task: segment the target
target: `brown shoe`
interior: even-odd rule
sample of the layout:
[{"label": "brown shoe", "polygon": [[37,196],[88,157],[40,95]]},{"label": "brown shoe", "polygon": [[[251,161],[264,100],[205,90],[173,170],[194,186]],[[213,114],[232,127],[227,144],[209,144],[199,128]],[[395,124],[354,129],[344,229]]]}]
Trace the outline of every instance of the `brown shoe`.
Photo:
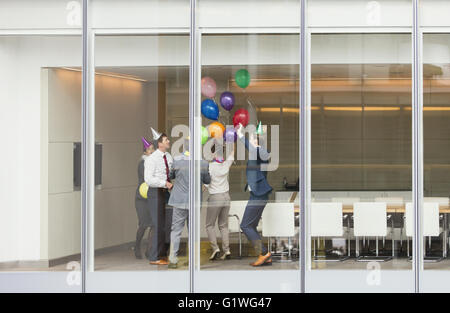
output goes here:
[{"label": "brown shoe", "polygon": [[265,255],[259,255],[258,259],[253,263],[249,264],[252,266],[272,265],[271,255],[271,253],[269,252]]},{"label": "brown shoe", "polygon": [[161,259],[160,260],[154,261],[150,261],[149,263],[153,265],[168,265],[168,261]]}]

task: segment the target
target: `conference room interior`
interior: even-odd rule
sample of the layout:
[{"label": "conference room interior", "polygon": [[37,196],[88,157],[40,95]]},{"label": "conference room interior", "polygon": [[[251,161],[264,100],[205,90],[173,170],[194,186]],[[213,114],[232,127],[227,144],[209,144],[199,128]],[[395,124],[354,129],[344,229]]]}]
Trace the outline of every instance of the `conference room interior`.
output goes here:
[{"label": "conference room interior", "polygon": [[[411,201],[412,178],[411,173],[411,64],[402,60],[410,58],[406,53],[395,62],[389,63],[390,57],[378,62],[361,62],[365,49],[370,49],[370,44],[392,43],[399,49],[392,54],[400,55],[410,44],[410,36],[399,34],[376,35],[370,34],[320,34],[312,37],[311,92],[311,206],[316,203],[342,203],[341,236],[311,236],[311,269],[357,269],[366,267],[366,263],[357,261],[353,211],[355,202],[386,203],[387,217],[387,235],[378,239],[379,256],[394,257],[379,263],[383,269],[411,269],[411,236],[406,229],[406,204]],[[151,137],[150,126],[167,133],[174,143],[177,138],[170,135],[173,127],[180,124],[189,125],[189,66],[185,65],[139,66],[116,65],[108,66],[109,59],[102,61],[101,55],[97,58],[95,95],[96,113],[96,141],[101,151],[95,197],[95,271],[159,270],[163,269],[150,266],[146,260],[136,260],[133,251],[137,222],[134,201],[137,179],[137,166],[141,153],[140,136]],[[272,267],[263,269],[298,269],[298,222],[299,204],[296,186],[299,170],[299,63],[281,64],[210,64],[206,61],[200,74],[214,78],[217,84],[217,94],[229,90],[237,96],[235,109],[248,108],[248,98],[256,109],[256,119],[266,125],[279,125],[279,138],[273,142],[269,131],[269,149],[279,148],[279,167],[267,175],[273,190],[269,203],[274,207],[279,203],[292,203],[293,213],[288,225],[294,225],[292,237],[271,237],[270,247],[276,256]],[[449,177],[449,131],[450,107],[448,83],[450,72],[450,64],[427,62],[423,66],[424,84],[424,201],[439,204],[439,236],[427,236],[425,242],[427,255],[436,257],[425,263],[425,269],[448,269],[449,261],[446,256]],[[79,67],[68,65],[42,68],[46,80],[50,131],[62,136],[61,127],[74,126],[73,132],[81,132],[80,110],[81,106],[81,75]],[[248,264],[255,256],[244,235],[237,230],[231,234],[232,260],[210,262],[208,258],[211,252],[205,230],[205,215],[208,193],[204,192],[200,208],[200,270],[253,270]],[[82,229],[76,214],[64,217],[71,226],[71,232],[62,226],[50,234],[59,238],[53,260],[45,266],[20,267],[19,270],[66,270],[66,261],[79,259],[79,245],[73,244]],[[60,139],[55,135],[54,144],[64,140],[63,162],[48,162],[50,196],[56,193],[50,186],[62,183],[58,175],[72,175],[72,197],[77,198],[80,192],[75,182],[73,145],[80,140]],[[245,160],[234,162],[230,171],[230,195],[232,201],[246,201],[249,195],[245,190]],[[356,57],[354,62],[344,62],[348,55],[332,62],[332,55],[338,55],[335,50],[324,51],[320,48],[338,41],[342,43],[346,52],[356,42],[362,46],[360,58]],[[252,81],[245,91],[236,85],[234,73],[244,67],[250,72]],[[377,242],[373,237],[359,238],[359,253],[372,256]],[[187,232],[185,228],[182,239],[179,270],[187,270]],[[448,35],[429,35],[424,38],[424,45],[450,41]],[[221,109],[222,123],[231,124],[231,114]],[[285,34],[296,45],[299,37]],[[64,206],[66,202],[51,202],[50,205]],[[12,271],[19,268],[6,266],[1,270]],[[239,256],[239,234],[242,240],[241,251]],[[203,118],[202,124],[206,126],[211,122]],[[67,250],[67,242],[71,242],[71,251]],[[257,40],[268,40],[260,34]],[[268,237],[264,236],[265,244],[269,246]],[[264,219],[259,230],[263,234]],[[325,258],[336,262],[323,262]]]}]

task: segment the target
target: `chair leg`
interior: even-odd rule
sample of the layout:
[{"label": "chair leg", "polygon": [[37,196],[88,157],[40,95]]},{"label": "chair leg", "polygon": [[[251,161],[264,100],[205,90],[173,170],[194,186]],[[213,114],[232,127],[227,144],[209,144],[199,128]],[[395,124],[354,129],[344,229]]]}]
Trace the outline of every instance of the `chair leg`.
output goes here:
[{"label": "chair leg", "polygon": [[316,257],[316,241],[317,240],[313,239],[313,255],[315,259]]},{"label": "chair leg", "polygon": [[[239,231],[239,258],[242,258],[242,231]],[[239,222],[239,219],[238,220]]]},{"label": "chair leg", "polygon": [[407,257],[409,258],[410,257],[409,246],[409,240],[407,237],[406,241],[407,247]]},{"label": "chair leg", "polygon": [[359,241],[358,237],[355,236],[355,242],[356,246],[355,248],[355,252],[357,259],[359,256]]},{"label": "chair leg", "polygon": [[291,237],[288,237],[288,257],[290,260],[291,256]]},{"label": "chair leg", "polygon": [[268,240],[268,251],[271,252],[272,252],[271,239],[271,237],[269,237]]},{"label": "chair leg", "polygon": [[376,240],[376,257],[380,256],[379,255],[378,239],[378,238],[377,236],[375,240]]},{"label": "chair leg", "polygon": [[350,219],[348,216],[348,224],[347,231],[348,243],[347,250],[348,258],[350,258],[351,245],[351,241],[350,226]]},{"label": "chair leg", "polygon": [[392,257],[394,258],[395,250],[395,246],[394,233],[395,235],[394,229],[395,231],[394,226],[394,221],[392,217],[392,226],[391,231],[392,247]]}]

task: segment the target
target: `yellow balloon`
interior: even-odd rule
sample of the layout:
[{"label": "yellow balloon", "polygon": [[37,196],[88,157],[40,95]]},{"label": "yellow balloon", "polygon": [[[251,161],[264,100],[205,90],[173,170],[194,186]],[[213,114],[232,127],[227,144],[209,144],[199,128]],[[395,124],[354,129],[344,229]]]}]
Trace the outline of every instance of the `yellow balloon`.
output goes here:
[{"label": "yellow balloon", "polygon": [[140,186],[139,188],[139,192],[142,198],[147,199],[147,195],[149,187],[144,181]]}]

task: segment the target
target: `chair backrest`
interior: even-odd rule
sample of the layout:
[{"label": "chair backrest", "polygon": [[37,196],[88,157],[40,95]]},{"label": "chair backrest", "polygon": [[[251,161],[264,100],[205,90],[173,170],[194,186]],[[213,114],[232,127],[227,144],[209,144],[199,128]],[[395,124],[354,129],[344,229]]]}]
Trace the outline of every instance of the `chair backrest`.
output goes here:
[{"label": "chair backrest", "polygon": [[268,203],[265,208],[262,215],[262,230],[263,236],[268,237],[289,237],[294,236],[295,232],[295,222],[294,203]]},{"label": "chair backrest", "polygon": [[360,198],[358,197],[333,197],[331,200],[331,202],[338,202],[343,204],[341,205],[353,205],[355,202],[359,202],[360,200]]},{"label": "chair backrest", "polygon": [[232,201],[230,202],[229,221],[229,232],[240,232],[240,225],[237,220],[233,215],[237,215],[239,219],[239,221],[242,221],[242,218],[248,201],[244,200],[246,201]]},{"label": "chair backrest", "polygon": [[387,215],[386,211],[387,205],[383,202],[355,202],[354,205],[354,236],[387,236]]},{"label": "chair backrest", "polygon": [[[423,236],[439,236],[439,203],[435,202],[423,202]],[[414,210],[411,202],[406,203],[405,222],[406,234],[408,237],[412,237],[414,233],[414,224],[413,220]]]},{"label": "chair backrest", "polygon": [[317,237],[322,236],[343,236],[342,203],[338,202],[326,202],[320,203],[316,202],[311,204],[311,236]]},{"label": "chair backrest", "polygon": [[383,202],[387,204],[388,205],[402,205],[404,201],[403,202],[403,197],[376,197],[375,200],[375,202]]}]

